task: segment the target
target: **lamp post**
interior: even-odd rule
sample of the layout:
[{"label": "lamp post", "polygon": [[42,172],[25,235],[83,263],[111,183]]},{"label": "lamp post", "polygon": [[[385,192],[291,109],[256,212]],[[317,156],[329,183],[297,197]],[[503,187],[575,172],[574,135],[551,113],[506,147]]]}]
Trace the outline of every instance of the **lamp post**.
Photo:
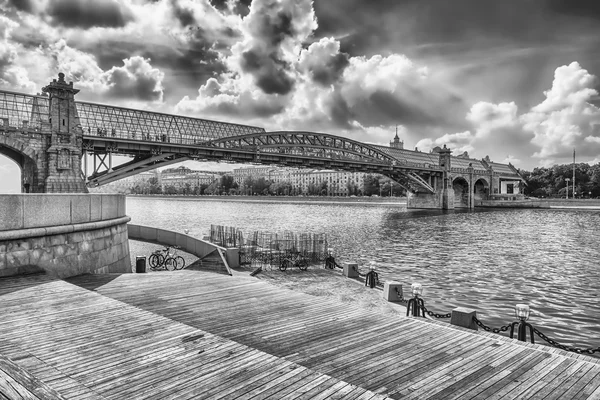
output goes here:
[{"label": "lamp post", "polygon": [[371,288],[375,288],[378,279],[378,275],[375,271],[375,262],[371,260],[370,264],[370,268],[369,266],[370,271],[366,274],[365,279],[365,286],[369,286]]},{"label": "lamp post", "polygon": [[418,283],[412,283],[411,287],[413,298],[408,301],[407,308],[407,316],[409,316],[412,309],[412,316],[415,317],[425,316],[423,310],[423,314],[421,316],[421,311],[424,306],[424,302],[422,298],[419,298],[420,295],[422,295],[423,289],[422,285]]},{"label": "lamp post", "polygon": [[515,307],[515,316],[520,319],[511,324],[510,338],[513,338],[514,334],[514,328],[518,323],[518,340],[526,342],[527,328],[528,326],[530,330],[531,343],[534,344],[534,340],[533,329],[532,325],[526,322],[529,317],[530,313],[530,309],[528,305],[524,304],[517,304]]},{"label": "lamp post", "polygon": [[570,178],[565,178],[566,184],[566,199],[570,198],[568,197],[569,193],[569,184]]}]

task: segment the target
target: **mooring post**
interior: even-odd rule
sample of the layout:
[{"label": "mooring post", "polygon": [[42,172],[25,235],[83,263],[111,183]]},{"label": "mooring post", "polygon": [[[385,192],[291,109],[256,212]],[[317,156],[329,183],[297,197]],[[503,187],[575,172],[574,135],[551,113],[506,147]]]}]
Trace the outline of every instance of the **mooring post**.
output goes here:
[{"label": "mooring post", "polygon": [[358,270],[358,264],[356,263],[344,263],[343,268],[343,274],[348,278],[357,278],[359,277]]},{"label": "mooring post", "polygon": [[476,311],[468,308],[459,307],[452,310],[450,323],[453,325],[462,327],[474,330],[478,330],[478,326],[475,322],[474,317],[476,317]]},{"label": "mooring post", "polygon": [[402,284],[398,282],[391,281],[391,282],[384,282],[383,297],[387,302],[401,302],[403,299]]}]

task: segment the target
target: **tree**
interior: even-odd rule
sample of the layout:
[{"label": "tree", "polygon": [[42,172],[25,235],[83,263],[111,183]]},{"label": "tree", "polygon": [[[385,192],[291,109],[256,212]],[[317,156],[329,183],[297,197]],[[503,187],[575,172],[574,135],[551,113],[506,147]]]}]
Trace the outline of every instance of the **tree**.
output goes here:
[{"label": "tree", "polygon": [[370,196],[375,194],[379,195],[379,180],[374,176],[370,174],[369,174],[364,177],[363,190],[363,194],[366,196]]},{"label": "tree", "polygon": [[220,191],[223,193],[230,193],[232,188],[233,189],[237,189],[238,185],[235,181],[232,175],[223,175],[220,180]]}]

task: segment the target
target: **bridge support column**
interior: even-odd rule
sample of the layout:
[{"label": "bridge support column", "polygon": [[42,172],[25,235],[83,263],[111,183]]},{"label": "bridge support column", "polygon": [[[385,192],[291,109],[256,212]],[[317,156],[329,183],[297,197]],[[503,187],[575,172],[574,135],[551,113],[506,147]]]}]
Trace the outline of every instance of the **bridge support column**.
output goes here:
[{"label": "bridge support column", "polygon": [[80,91],[73,88],[73,82],[67,84],[64,80],[64,74],[60,73],[58,81],[56,79],[47,86],[42,89],[44,93],[48,93],[50,105],[49,110],[49,116],[51,139],[50,146],[46,151],[48,175],[45,180],[45,192],[50,193],[87,193],[88,191],[84,181],[81,176],[81,159],[83,134],[80,124],[73,96]]}]

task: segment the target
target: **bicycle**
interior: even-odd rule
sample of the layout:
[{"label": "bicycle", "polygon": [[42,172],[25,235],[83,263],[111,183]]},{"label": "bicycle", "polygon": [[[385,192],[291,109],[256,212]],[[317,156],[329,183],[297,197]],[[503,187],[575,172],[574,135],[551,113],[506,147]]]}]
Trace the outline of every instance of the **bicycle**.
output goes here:
[{"label": "bicycle", "polygon": [[[176,250],[179,249],[179,246],[168,246],[163,250],[157,250],[152,253],[149,258],[149,264],[151,269],[154,270],[165,269],[171,271],[177,269],[183,269],[185,266],[185,260],[183,257],[176,254]],[[173,253],[170,252],[171,248],[176,249]]]},{"label": "bicycle", "polygon": [[288,257],[284,258],[281,263],[279,267],[280,271],[286,271],[288,267],[290,268],[294,267],[298,267],[302,271],[306,271],[308,267],[308,260],[298,252],[291,252]]}]

